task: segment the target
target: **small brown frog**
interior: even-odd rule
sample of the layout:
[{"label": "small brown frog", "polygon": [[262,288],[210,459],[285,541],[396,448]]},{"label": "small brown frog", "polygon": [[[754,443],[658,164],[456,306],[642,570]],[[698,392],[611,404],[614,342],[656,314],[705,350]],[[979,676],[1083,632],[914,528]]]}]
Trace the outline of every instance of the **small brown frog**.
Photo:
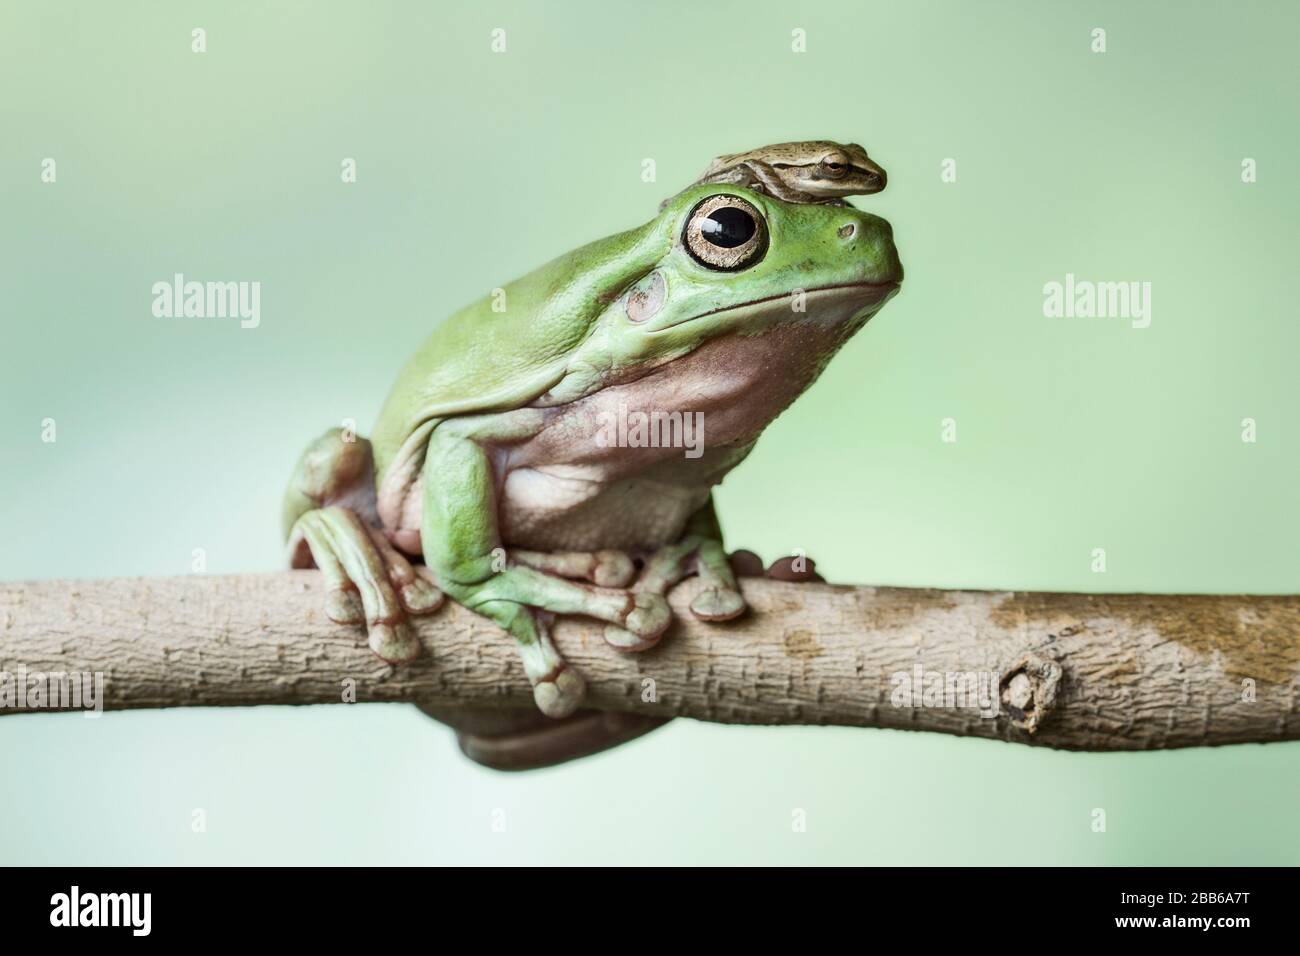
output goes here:
[{"label": "small brown frog", "polygon": [[795,203],[842,203],[844,196],[876,193],[885,188],[887,178],[885,170],[869,158],[866,151],[859,145],[816,140],[768,145],[748,152],[721,156],[713,160],[695,184],[721,183],[738,185],[768,194],[783,201]]}]

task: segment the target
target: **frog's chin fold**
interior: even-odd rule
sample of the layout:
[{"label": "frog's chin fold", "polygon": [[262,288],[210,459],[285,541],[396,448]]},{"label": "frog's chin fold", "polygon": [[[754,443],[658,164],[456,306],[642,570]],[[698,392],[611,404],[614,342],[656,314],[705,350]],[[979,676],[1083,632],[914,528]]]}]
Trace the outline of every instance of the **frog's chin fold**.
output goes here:
[{"label": "frog's chin fold", "polygon": [[707,319],[716,321],[718,329],[752,324],[757,327],[785,319],[796,321],[840,322],[874,314],[900,289],[899,281],[838,284],[803,290],[803,298],[797,298],[796,293],[788,292],[712,310],[648,331],[648,335],[654,335]]}]

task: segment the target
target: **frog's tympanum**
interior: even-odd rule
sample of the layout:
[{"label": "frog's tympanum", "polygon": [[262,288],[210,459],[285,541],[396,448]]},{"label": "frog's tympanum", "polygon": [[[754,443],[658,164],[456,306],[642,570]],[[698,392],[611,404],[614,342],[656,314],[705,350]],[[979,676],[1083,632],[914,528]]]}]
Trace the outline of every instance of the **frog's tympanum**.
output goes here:
[{"label": "frog's tympanum", "polygon": [[[436,328],[403,367],[369,441],[332,429],[311,444],[296,468],[285,502],[284,521],[293,567],[320,567],[328,587],[326,614],[336,622],[366,625],[370,647],[387,662],[406,662],[421,652],[407,616],[434,611],[446,596],[495,622],[515,639],[539,709],[553,719],[571,715],[583,700],[585,681],[560,655],[547,632],[554,615],[582,615],[605,622],[605,640],[622,653],[653,648],[671,623],[666,590],[692,572],[706,582],[689,609],[702,621],[725,622],[746,611],[714,514],[711,489],[748,455],[764,428],[814,381],[838,349],[898,290],[902,272],[887,221],[849,207],[787,202],[737,185],[702,184],[679,193],[654,220],[572,251],[455,314]],[[659,722],[633,715],[599,714],[588,729],[558,737],[543,763],[598,749]],[[489,734],[511,729],[498,721]]]},{"label": "frog's tympanum", "polygon": [[886,171],[870,159],[864,149],[856,144],[841,144],[831,141],[803,141],[770,145],[742,153],[721,156],[713,160],[697,183],[722,183],[738,185],[766,193],[784,201],[797,203],[838,202],[847,196],[870,194],[884,190],[887,180]]}]

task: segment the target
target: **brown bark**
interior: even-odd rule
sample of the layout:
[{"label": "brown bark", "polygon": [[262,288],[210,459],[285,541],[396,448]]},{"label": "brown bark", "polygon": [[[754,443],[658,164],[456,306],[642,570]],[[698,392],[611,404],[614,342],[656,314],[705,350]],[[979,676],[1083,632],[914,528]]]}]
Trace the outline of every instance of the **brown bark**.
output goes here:
[{"label": "brown bark", "polygon": [[[924,730],[1088,750],[1127,750],[1300,739],[1300,598],[1292,596],[1106,595],[953,591],[833,586],[744,579],[751,611],[737,622],[713,626],[695,621],[686,607],[699,584],[689,580],[670,596],[680,617],[658,648],[636,656],[607,647],[595,622],[565,620],[556,627],[556,644],[587,678],[592,708],[735,723],[848,725]],[[406,666],[390,667],[369,653],[362,630],[327,620],[319,572],[300,571],[261,575],[0,583],[0,671],[105,673],[105,709],[342,702],[352,680],[357,701],[422,701],[431,706],[531,707],[531,693],[511,642],[490,623],[452,604],[416,623],[430,654]],[[981,686],[996,709],[992,719],[979,714]],[[902,687],[915,687],[918,702],[901,699]],[[952,692],[934,697],[935,680]],[[0,714],[23,710],[11,699]]]}]

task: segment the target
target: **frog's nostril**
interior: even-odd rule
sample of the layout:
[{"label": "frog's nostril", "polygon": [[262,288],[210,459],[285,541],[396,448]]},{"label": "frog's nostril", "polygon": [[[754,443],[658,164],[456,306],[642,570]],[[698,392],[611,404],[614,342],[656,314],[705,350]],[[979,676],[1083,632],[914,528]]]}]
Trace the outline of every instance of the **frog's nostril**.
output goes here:
[{"label": "frog's nostril", "polygon": [[839,238],[850,239],[856,234],[856,225],[850,222],[843,225],[838,231]]}]

